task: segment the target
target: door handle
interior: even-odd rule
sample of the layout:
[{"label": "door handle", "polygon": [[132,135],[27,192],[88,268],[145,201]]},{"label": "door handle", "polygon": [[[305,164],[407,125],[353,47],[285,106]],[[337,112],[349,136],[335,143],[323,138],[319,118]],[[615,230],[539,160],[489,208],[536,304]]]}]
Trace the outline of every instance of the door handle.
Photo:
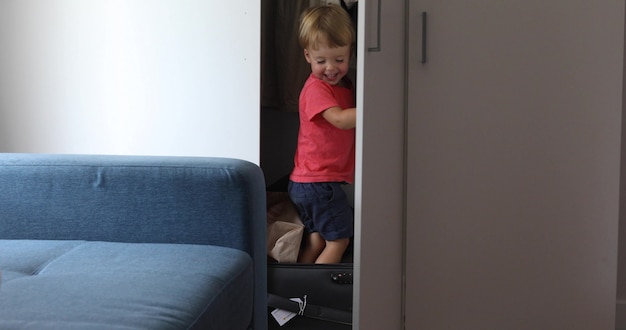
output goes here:
[{"label": "door handle", "polygon": [[422,23],[421,44],[421,63],[424,64],[427,62],[427,12],[423,12],[421,13]]},{"label": "door handle", "polygon": [[380,52],[381,50],[381,6],[382,0],[377,0],[377,7],[376,38],[376,45],[373,47],[368,47],[367,51],[372,52]]}]

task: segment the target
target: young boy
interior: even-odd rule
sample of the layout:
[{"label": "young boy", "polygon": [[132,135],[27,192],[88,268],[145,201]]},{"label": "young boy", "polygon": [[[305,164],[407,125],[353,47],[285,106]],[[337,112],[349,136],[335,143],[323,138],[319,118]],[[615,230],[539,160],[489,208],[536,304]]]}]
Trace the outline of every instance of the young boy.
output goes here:
[{"label": "young boy", "polygon": [[294,159],[295,165],[291,174],[288,191],[306,228],[305,243],[298,261],[305,263],[339,263],[353,235],[353,211],[341,186],[346,183],[354,183],[354,156],[356,113],[353,85],[346,76],[355,38],[355,33],[350,17],[344,9],[335,5],[309,8],[302,14],[299,32],[299,41],[304,51],[304,57],[311,66],[311,74],[305,83],[300,95],[299,104],[300,124],[297,148]]}]

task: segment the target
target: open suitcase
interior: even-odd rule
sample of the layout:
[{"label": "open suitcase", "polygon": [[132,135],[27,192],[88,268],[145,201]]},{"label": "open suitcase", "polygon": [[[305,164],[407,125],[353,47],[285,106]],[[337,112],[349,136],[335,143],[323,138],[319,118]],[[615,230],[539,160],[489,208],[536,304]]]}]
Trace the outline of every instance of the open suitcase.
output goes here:
[{"label": "open suitcase", "polygon": [[[311,330],[315,329],[334,330],[343,330],[352,329],[353,261],[353,247],[351,243],[340,264],[306,264],[290,262],[278,262],[273,257],[279,257],[271,252],[268,245],[268,324],[269,329],[286,329]],[[286,192],[286,184],[284,179],[268,188],[268,227],[274,217],[293,216],[294,210],[284,206],[284,195],[274,194]],[[290,299],[299,300],[297,303]],[[296,259],[297,255],[291,257]]]},{"label": "open suitcase", "polygon": [[[268,314],[269,329],[291,329],[306,330],[310,329],[339,330],[351,329],[353,298],[353,247],[351,243],[339,264],[311,264],[295,263],[300,245],[299,241],[293,242],[286,240],[281,246],[290,246],[289,253],[275,253],[276,243],[273,248],[268,244]],[[288,213],[286,208],[268,207],[274,211],[278,210],[284,214]],[[279,262],[275,258],[291,261]],[[284,238],[294,233],[290,231]],[[268,219],[272,218],[268,211]],[[272,225],[268,221],[268,229]],[[273,197],[277,195],[267,195]]]},{"label": "open suitcase", "polygon": [[[270,263],[268,267],[268,285],[269,329],[294,329],[303,330],[316,329],[339,330],[351,329],[352,315],[352,296],[353,290],[352,275],[353,263],[329,264],[292,264]],[[286,316],[293,316],[282,326],[278,323]],[[289,299],[299,299],[298,303]]]}]

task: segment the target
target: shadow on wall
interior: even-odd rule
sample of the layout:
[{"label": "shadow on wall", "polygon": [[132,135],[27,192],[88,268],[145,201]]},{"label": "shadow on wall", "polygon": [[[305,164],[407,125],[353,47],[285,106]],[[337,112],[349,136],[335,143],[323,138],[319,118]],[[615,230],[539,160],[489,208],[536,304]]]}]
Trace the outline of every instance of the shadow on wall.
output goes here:
[{"label": "shadow on wall", "polygon": [[6,116],[5,111],[7,111],[7,107],[0,103],[0,153],[8,152],[12,152],[11,147],[10,139],[11,135],[10,133],[11,129],[10,125],[11,125],[10,119]]}]

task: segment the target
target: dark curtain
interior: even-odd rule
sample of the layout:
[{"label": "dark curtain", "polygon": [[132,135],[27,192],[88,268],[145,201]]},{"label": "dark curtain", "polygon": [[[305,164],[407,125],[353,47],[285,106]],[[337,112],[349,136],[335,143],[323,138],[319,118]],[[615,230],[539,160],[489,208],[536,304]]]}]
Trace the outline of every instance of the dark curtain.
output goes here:
[{"label": "dark curtain", "polygon": [[[314,0],[262,0],[261,17],[262,15],[261,56],[261,107],[281,111],[298,112],[298,102],[300,90],[310,73],[310,67],[304,58],[303,51],[298,43],[297,36],[300,15],[307,8],[312,5],[322,4],[326,1]],[[349,12],[356,24],[357,5],[346,6],[342,1],[342,6]]]},{"label": "dark curtain", "polygon": [[310,67],[304,58],[303,51],[298,43],[297,34],[300,13],[310,6],[310,0],[263,0],[262,11],[262,63],[261,74],[262,84],[261,88],[262,106],[282,111],[298,112],[298,100],[300,91],[310,72]]}]

